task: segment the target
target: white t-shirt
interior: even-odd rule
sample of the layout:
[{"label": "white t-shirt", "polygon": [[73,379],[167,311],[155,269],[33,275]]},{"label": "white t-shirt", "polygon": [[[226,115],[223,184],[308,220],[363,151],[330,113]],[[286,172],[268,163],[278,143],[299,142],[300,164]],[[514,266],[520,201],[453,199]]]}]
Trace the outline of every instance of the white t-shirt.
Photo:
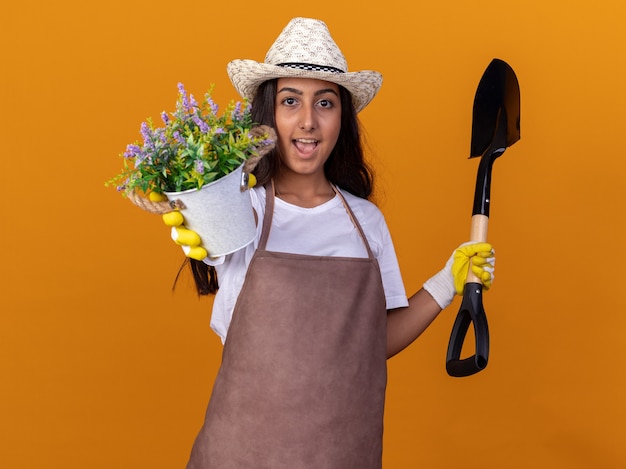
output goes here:
[{"label": "white t-shirt", "polygon": [[[340,197],[336,195],[332,200],[313,208],[305,208],[290,204],[276,197],[272,225],[266,249],[270,251],[322,256],[367,257],[367,251],[361,238],[344,207]],[[225,341],[235,304],[242,287],[248,266],[259,243],[265,211],[265,188],[259,187],[251,190],[252,205],[258,216],[257,235],[254,241],[246,247],[232,254],[205,262],[215,266],[220,287],[215,297],[211,319],[211,328]],[[381,212],[373,203],[342,190],[341,192],[362,227],[371,248],[379,264],[388,309],[409,306],[395,251],[387,225]]]}]

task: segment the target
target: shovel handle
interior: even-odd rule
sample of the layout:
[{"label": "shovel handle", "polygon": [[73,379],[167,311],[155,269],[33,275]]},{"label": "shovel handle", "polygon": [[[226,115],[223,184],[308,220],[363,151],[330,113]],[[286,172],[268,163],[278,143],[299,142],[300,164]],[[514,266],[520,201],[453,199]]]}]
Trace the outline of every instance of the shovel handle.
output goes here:
[{"label": "shovel handle", "polygon": [[[480,214],[476,214],[472,216],[471,222],[470,241],[475,242],[487,242],[487,236],[489,220],[488,216]],[[475,283],[482,283],[480,279],[476,276],[470,268],[467,276],[466,283],[470,282]]]},{"label": "shovel handle", "polygon": [[[446,360],[446,369],[449,375],[455,377],[464,377],[477,373],[487,366],[489,351],[489,334],[487,320],[482,301],[483,284],[478,277],[474,275],[470,267],[464,289],[463,299],[451,333]],[[488,216],[476,213],[472,218],[470,240],[477,242],[487,242]],[[464,341],[470,325],[473,323],[475,339],[475,355],[464,359],[460,359]]]},{"label": "shovel handle", "polygon": [[[465,284],[463,299],[460,310],[455,321],[449,342],[446,363],[446,369],[449,375],[455,377],[465,377],[476,373],[487,367],[489,351],[489,334],[487,320],[482,304],[482,284],[470,282]],[[475,341],[475,355],[464,359],[459,359],[468,328],[473,322]]]}]

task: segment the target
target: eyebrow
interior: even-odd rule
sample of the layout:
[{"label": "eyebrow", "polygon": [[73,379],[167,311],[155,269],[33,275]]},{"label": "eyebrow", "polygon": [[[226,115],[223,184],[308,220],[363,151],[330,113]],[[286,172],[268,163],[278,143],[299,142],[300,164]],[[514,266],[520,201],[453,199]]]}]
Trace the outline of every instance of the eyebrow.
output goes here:
[{"label": "eyebrow", "polygon": [[[338,94],[334,89],[330,88],[325,88],[327,89],[323,89],[317,90],[314,94],[314,96],[317,96],[328,93],[331,93],[337,96],[338,96]],[[286,92],[290,92],[295,94],[302,95],[303,93],[302,91],[294,88],[288,87],[284,87],[277,92],[279,93]]]}]

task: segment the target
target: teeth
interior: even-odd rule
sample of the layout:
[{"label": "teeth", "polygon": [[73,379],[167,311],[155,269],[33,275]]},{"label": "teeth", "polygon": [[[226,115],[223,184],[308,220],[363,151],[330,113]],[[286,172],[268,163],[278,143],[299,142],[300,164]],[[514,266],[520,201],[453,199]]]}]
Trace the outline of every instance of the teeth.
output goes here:
[{"label": "teeth", "polygon": [[296,139],[297,142],[304,143],[317,143],[317,140],[313,139]]}]

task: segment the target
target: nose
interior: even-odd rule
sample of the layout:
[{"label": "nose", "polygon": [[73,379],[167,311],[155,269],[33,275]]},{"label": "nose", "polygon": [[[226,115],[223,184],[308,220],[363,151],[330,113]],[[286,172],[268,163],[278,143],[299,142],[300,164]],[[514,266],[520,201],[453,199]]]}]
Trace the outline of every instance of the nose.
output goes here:
[{"label": "nose", "polygon": [[299,116],[299,129],[310,132],[316,128],[316,120],[314,110],[312,105],[302,105]]}]

